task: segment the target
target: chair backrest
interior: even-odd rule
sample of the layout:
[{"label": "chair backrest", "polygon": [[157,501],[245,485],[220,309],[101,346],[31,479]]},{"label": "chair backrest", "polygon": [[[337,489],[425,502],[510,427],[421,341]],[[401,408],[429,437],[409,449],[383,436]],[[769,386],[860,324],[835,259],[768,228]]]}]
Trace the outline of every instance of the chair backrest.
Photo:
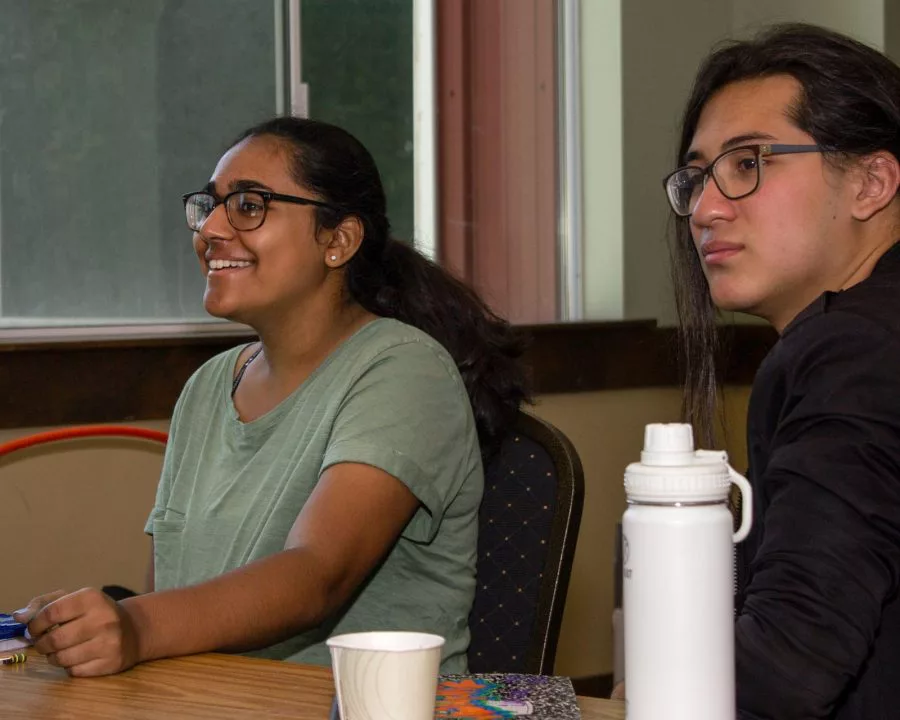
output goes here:
[{"label": "chair backrest", "polygon": [[469,622],[471,637],[468,658],[470,672],[552,673],[583,505],[584,488],[582,464],[569,439],[551,424],[520,411],[514,432],[505,439],[499,452],[485,472],[485,491],[480,511],[476,592]]},{"label": "chair backrest", "polygon": [[0,583],[0,609],[20,607],[37,594],[59,588],[75,589],[89,585],[105,588],[110,582],[143,590],[152,544],[142,529],[155,499],[167,433],[142,427],[93,425],[22,435],[0,442],[0,528],[16,550],[6,555],[4,568],[9,581]]}]

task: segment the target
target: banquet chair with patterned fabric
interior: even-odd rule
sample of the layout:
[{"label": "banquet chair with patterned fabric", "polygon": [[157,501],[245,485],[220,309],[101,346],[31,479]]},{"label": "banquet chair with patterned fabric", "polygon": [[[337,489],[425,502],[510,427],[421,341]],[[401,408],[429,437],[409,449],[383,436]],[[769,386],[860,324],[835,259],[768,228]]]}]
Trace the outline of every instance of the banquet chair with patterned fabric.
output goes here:
[{"label": "banquet chair with patterned fabric", "polygon": [[498,672],[544,674],[552,673],[583,505],[584,488],[582,464],[570,440],[554,426],[527,413],[519,413],[514,431],[505,439],[499,452],[485,471],[485,491],[479,515],[476,591],[469,623],[471,639],[468,655],[470,673]]}]

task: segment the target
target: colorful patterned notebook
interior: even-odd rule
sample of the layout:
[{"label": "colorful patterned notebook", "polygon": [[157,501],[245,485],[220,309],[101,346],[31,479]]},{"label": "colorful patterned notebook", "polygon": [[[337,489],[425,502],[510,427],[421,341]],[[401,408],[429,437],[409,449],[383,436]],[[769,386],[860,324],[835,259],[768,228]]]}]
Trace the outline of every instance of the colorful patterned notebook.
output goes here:
[{"label": "colorful patterned notebook", "polygon": [[581,716],[570,679],[566,677],[516,674],[482,674],[478,675],[442,675],[438,687],[435,717],[472,720],[502,720],[522,717],[526,720],[579,720]]}]

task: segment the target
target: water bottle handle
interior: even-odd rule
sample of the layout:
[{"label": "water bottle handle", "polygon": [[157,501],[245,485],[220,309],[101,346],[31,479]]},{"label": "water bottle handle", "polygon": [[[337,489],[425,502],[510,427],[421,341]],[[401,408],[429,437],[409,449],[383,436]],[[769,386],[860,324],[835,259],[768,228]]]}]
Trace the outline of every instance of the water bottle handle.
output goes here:
[{"label": "water bottle handle", "polygon": [[733,534],[733,542],[736,543],[743,541],[749,533],[752,525],[753,515],[752,489],[748,480],[737,472],[728,464],[729,477],[732,483],[736,484],[740,489],[742,497],[741,508],[741,524],[737,531]]}]

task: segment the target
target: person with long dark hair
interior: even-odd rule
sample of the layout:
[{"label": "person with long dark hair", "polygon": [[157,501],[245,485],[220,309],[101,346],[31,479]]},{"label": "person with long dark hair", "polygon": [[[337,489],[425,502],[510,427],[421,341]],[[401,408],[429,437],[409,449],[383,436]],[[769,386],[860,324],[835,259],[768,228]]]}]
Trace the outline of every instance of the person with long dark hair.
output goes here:
[{"label": "person with long dark hair", "polygon": [[326,123],[287,117],[270,120],[245,132],[220,160],[207,186],[184,197],[186,216],[206,285],[204,304],[209,314],[245,323],[257,331],[260,341],[228,351],[207,362],[190,378],[175,408],[157,499],[145,529],[154,541],[154,591],[115,603],[97,589],[39,596],[15,616],[28,623],[37,650],[76,676],[113,674],[144,660],[215,650],[245,652],[290,661],[329,664],[325,638],[336,633],[386,629],[427,631],[444,636],[442,670],[465,671],[469,613],[474,595],[477,516],[483,488],[483,465],[497,449],[528,391],[518,359],[523,349],[520,336],[462,283],[391,235],[380,176],[370,153],[348,132]]},{"label": "person with long dark hair", "polygon": [[750,313],[768,321],[781,336],[755,376],[748,417],[749,474],[754,487],[754,529],[739,547],[736,634],[737,706],[741,718],[872,720],[896,718],[900,707],[900,244],[900,69],[882,54],[841,34],[806,25],[787,25],[716,50],[702,63],[684,114],[676,169],[664,182],[676,220],[672,260],[686,374],[686,414],[706,444],[711,442],[717,387],[715,362],[717,309]]}]

